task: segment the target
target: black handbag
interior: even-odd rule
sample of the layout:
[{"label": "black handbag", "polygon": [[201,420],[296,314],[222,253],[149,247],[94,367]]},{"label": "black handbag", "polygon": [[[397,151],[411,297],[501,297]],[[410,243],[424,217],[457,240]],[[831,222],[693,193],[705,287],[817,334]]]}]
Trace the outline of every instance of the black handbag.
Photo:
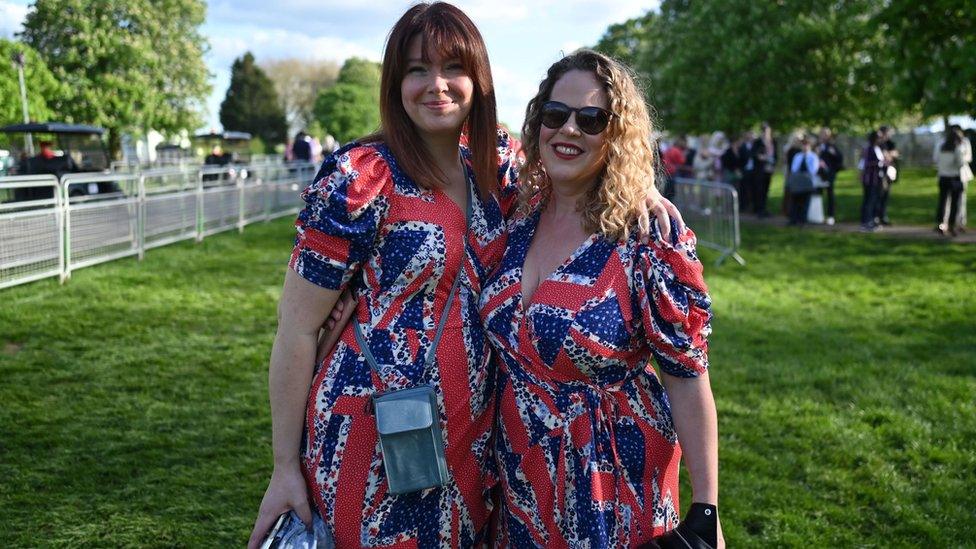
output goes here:
[{"label": "black handbag", "polygon": [[718,542],[717,535],[718,520],[717,515],[717,508],[713,505],[696,502],[692,504],[684,521],[680,522],[678,526],[661,536],[655,538],[649,542],[641,545],[638,549],[713,549]]},{"label": "black handbag", "polygon": [[791,172],[786,182],[787,189],[794,194],[803,194],[813,192],[817,187],[813,174],[809,173],[807,168],[805,162],[801,162],[801,170]]},{"label": "black handbag", "polygon": [[[373,395],[371,399],[388,487],[388,494],[406,494],[447,484],[448,473],[436,391],[431,385],[420,385],[414,387],[380,392]],[[424,372],[431,366],[456,294],[460,285],[461,273],[459,269],[451,289],[424,362]],[[382,381],[382,376],[379,367],[366,342],[358,322],[354,326],[356,340],[368,364]],[[469,194],[466,223],[470,227],[473,196]]]}]

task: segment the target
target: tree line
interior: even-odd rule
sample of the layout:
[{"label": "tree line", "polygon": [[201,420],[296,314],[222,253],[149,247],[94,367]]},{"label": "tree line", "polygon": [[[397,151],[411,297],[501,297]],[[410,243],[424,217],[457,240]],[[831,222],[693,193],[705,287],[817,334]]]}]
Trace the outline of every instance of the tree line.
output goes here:
[{"label": "tree line", "polygon": [[884,0],[838,0],[816,3],[793,0],[758,2],[750,0],[663,0],[660,9],[609,27],[594,48],[630,64],[646,83],[648,100],[657,111],[659,122],[672,133],[737,132],[765,120],[780,128],[826,126],[856,132],[883,123],[908,119],[921,120],[958,114],[976,115],[976,22],[970,0]]},{"label": "tree line", "polygon": [[[31,119],[37,121],[56,120],[101,126],[108,130],[108,146],[118,156],[123,132],[144,135],[152,129],[171,136],[202,126],[206,99],[213,90],[204,58],[210,46],[200,30],[206,16],[206,4],[200,0],[36,0],[32,5],[17,40],[0,40],[0,123],[13,123],[22,120],[18,78],[11,60],[17,52],[24,55],[25,84],[28,89]],[[375,130],[379,121],[378,104],[379,64],[360,59],[349,59],[341,69],[335,63],[292,59],[270,60],[260,67],[251,53],[244,53],[231,67],[231,82],[219,113],[224,130],[251,132],[269,151],[287,139],[289,125],[332,135],[342,142]],[[341,105],[351,97],[357,99],[352,106]]]}]

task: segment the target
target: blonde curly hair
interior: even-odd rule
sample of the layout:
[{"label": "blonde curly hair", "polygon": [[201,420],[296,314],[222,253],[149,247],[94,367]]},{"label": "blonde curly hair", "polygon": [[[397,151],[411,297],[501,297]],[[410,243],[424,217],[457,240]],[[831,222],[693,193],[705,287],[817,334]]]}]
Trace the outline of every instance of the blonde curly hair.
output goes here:
[{"label": "blonde curly hair", "polygon": [[645,199],[649,196],[661,197],[655,186],[657,163],[653,128],[644,98],[631,70],[624,65],[603,54],[582,48],[551,65],[536,95],[528,104],[522,133],[525,156],[519,200],[521,212],[528,213],[536,201],[548,199],[551,189],[551,182],[542,164],[540,154],[541,108],[550,97],[556,82],[569,71],[578,70],[592,73],[603,86],[609,98],[609,110],[613,113],[605,135],[606,164],[596,184],[579,199],[576,209],[582,214],[584,230],[615,239],[627,239],[635,220],[646,230]]}]

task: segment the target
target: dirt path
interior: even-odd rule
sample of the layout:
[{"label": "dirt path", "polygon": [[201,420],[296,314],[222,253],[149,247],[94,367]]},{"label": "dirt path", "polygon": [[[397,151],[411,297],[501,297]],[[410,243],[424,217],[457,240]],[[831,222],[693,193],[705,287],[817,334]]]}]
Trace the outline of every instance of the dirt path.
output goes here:
[{"label": "dirt path", "polygon": [[[883,236],[940,241],[950,241],[956,243],[976,244],[976,230],[971,229],[954,237],[940,235],[933,230],[934,226],[904,225],[893,225],[884,227],[875,233],[864,233],[866,237]],[[842,222],[831,226],[823,224],[807,224],[801,227],[789,227],[795,230],[814,230],[831,233],[861,233],[859,223]],[[779,216],[760,218],[750,214],[741,214],[740,222],[758,225],[768,225],[780,227],[787,227],[787,221],[785,217]]]}]

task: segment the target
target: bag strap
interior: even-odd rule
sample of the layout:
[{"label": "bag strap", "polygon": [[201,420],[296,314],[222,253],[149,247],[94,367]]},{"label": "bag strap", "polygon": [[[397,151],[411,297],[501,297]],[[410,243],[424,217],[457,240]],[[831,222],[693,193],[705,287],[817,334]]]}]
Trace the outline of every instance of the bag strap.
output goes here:
[{"label": "bag strap", "polygon": [[[460,285],[462,271],[464,267],[464,256],[466,252],[467,240],[473,212],[473,202],[474,198],[468,176],[464,181],[468,187],[468,201],[466,213],[466,228],[462,243],[462,257],[460,266],[453,283],[444,308],[442,312],[436,329],[434,338],[431,342],[425,357],[423,369],[425,373],[432,363],[456,294]],[[361,330],[359,322],[354,322],[354,328],[356,340],[366,361],[382,382],[382,377],[377,362],[370,349]],[[468,167],[465,165],[466,173]]]}]

